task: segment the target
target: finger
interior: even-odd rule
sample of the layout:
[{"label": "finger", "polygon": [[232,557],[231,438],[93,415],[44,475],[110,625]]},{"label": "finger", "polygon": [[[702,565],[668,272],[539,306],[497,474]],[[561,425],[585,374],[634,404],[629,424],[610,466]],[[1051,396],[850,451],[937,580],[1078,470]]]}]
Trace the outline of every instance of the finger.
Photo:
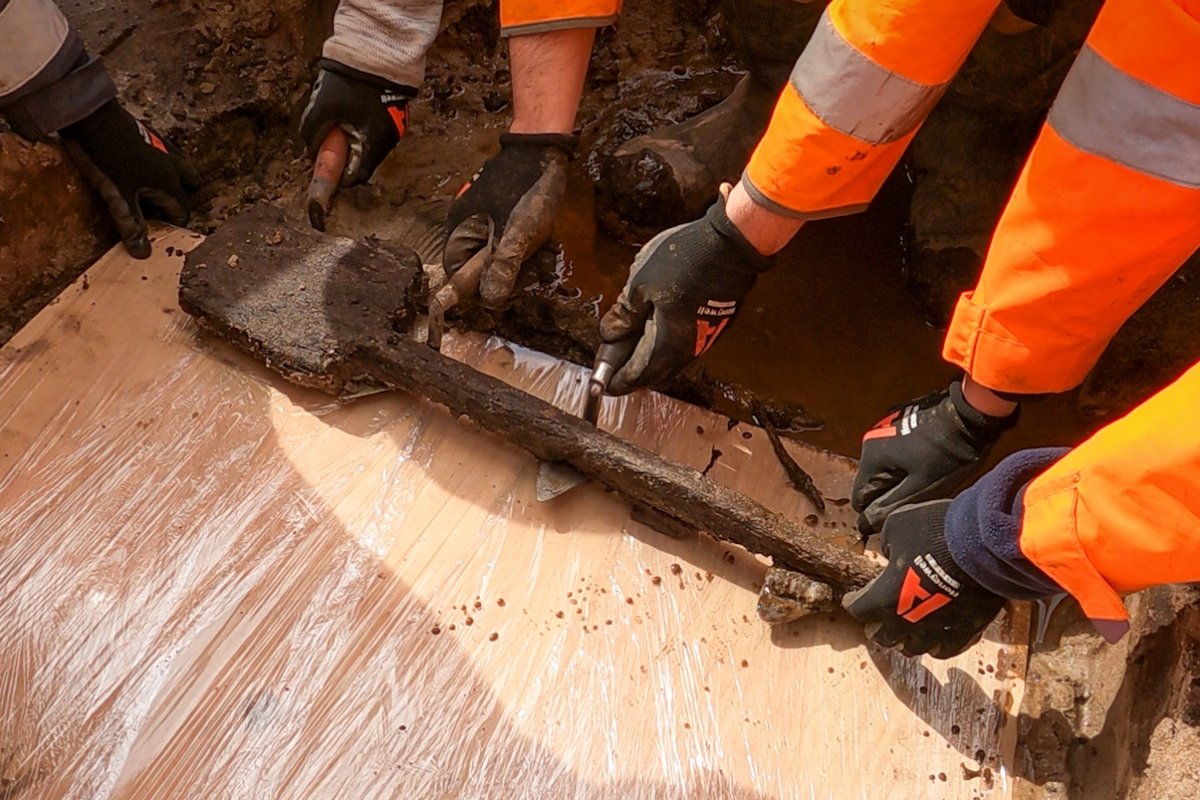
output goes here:
[{"label": "finger", "polygon": [[892,514],[903,507],[943,497],[943,487],[939,484],[921,488],[917,481],[906,477],[890,490],[876,498],[864,509],[863,514],[875,531],[882,530],[884,524]]},{"label": "finger", "polygon": [[325,73],[322,69],[318,74],[300,119],[299,132],[306,145],[310,158],[314,158],[319,147],[329,130],[335,122],[327,116],[323,116],[317,109],[318,104],[322,102],[322,89]]},{"label": "finger", "polygon": [[528,191],[520,198],[510,214],[490,265],[485,270],[481,279],[480,296],[486,307],[496,307],[506,303],[514,288],[521,266],[527,257],[549,241],[559,206],[565,193],[566,179],[565,165],[559,161],[547,165],[543,173]]},{"label": "finger", "polygon": [[482,214],[476,214],[463,221],[449,232],[443,250],[443,265],[448,276],[456,271],[477,252],[487,245],[493,228],[487,216]]},{"label": "finger", "polygon": [[[900,504],[888,504],[876,502],[868,506],[860,515],[860,532],[865,532],[871,534],[881,532],[888,517]],[[861,523],[865,522],[865,530]],[[881,544],[881,549],[887,545]]]},{"label": "finger", "polygon": [[873,580],[861,588],[846,593],[841,600],[842,607],[852,616],[862,622],[867,622],[878,617],[878,609],[865,602],[866,595],[877,579]]},{"label": "finger", "polygon": [[929,637],[925,636],[910,637],[903,640],[901,651],[905,656],[912,657],[916,657],[930,652],[931,648],[937,646],[937,642],[931,641]]},{"label": "finger", "polygon": [[610,343],[641,335],[652,310],[652,306],[644,300],[638,291],[633,298],[627,286],[620,293],[616,302],[600,320],[600,336],[602,341]]},{"label": "finger", "polygon": [[627,394],[637,389],[653,385],[657,379],[652,369],[658,329],[658,323],[653,315],[645,323],[642,334],[628,360],[614,374],[607,389],[610,395],[620,395]]},{"label": "finger", "polygon": [[864,631],[868,639],[885,648],[889,648],[894,647],[902,642],[905,637],[894,628],[886,626],[881,622],[876,622],[866,626]]},{"label": "finger", "polygon": [[927,651],[931,656],[938,659],[949,659],[959,655],[980,641],[983,635],[983,629],[964,641],[961,637],[955,640],[941,640]]},{"label": "finger", "polygon": [[161,218],[179,227],[186,226],[190,213],[186,203],[182,198],[165,191],[150,189],[144,189],[138,193],[138,201],[145,200],[152,204],[161,214],[150,213],[152,217]]},{"label": "finger", "polygon": [[907,474],[904,470],[893,467],[886,467],[867,473],[861,465],[859,471],[855,476],[851,494],[851,505],[854,510],[862,512],[883,495],[903,481]]},{"label": "finger", "polygon": [[168,156],[183,188],[188,192],[193,192],[201,188],[203,183],[196,169],[178,147],[171,142],[164,139],[168,152]]},{"label": "finger", "polygon": [[147,227],[136,202],[129,203],[114,183],[100,170],[94,164],[79,145],[71,139],[65,139],[63,143],[70,157],[90,184],[97,192],[105,204],[121,238],[131,256],[138,259],[148,258],[151,253]]},{"label": "finger", "polygon": [[341,181],[341,186],[348,187],[365,183],[370,178],[376,165],[373,161],[374,155],[368,148],[365,135],[355,127],[341,122],[338,126],[346,132],[349,143],[348,153]]}]

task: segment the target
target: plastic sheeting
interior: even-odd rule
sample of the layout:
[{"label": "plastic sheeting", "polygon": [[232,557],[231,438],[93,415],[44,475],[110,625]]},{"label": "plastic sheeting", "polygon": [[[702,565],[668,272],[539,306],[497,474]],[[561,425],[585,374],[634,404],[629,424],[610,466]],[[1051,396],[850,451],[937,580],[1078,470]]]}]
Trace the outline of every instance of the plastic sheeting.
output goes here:
[{"label": "plastic sheeting", "polygon": [[[592,484],[547,505],[534,501],[535,459],[418,399],[388,393],[341,404],[288,385],[198,329],[175,305],[179,253],[199,240],[195,233],[159,233],[151,262],[133,262],[116,249],[37,317],[0,354],[0,796],[8,798],[1006,798],[1024,656],[1025,619],[996,626],[981,645],[951,663],[911,659],[864,646],[859,626],[837,614],[770,629],[755,619],[756,590],[766,567],[747,553],[707,540],[675,541],[629,521],[626,504]],[[789,488],[762,432],[654,395],[607,402],[600,423],[792,514],[809,516],[808,501]],[[459,337],[450,352],[564,405],[577,403],[581,371],[482,337]],[[846,497],[852,468],[847,460],[792,446],[830,498]],[[837,505],[820,524],[833,535],[845,534],[851,513]]]}]

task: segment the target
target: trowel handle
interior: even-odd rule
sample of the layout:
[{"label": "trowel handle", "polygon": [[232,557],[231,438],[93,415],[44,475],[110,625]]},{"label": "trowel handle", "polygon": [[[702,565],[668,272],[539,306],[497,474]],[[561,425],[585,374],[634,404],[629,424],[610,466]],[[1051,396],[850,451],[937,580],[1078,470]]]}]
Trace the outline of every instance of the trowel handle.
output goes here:
[{"label": "trowel handle", "polygon": [[331,209],[333,200],[349,157],[350,142],[346,132],[336,125],[327,134],[318,151],[314,165],[313,174],[306,197],[307,212],[312,226],[319,231],[325,231],[325,218]]}]

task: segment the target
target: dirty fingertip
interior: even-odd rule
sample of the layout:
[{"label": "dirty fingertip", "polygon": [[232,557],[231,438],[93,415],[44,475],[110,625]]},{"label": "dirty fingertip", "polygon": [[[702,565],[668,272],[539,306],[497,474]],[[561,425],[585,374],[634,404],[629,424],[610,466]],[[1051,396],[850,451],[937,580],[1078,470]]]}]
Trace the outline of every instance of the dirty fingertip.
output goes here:
[{"label": "dirty fingertip", "polygon": [[622,368],[612,378],[605,392],[612,396],[625,395],[637,388],[636,383],[641,373],[630,373],[626,368]]},{"label": "dirty fingertip", "polygon": [[124,239],[124,244],[128,252],[133,258],[141,260],[147,259],[150,257],[152,249],[147,235],[144,232],[136,236]]},{"label": "dirty fingertip", "polygon": [[504,306],[512,293],[515,284],[516,272],[503,262],[494,262],[490,269],[485,271],[480,281],[480,297],[485,306],[494,309]]}]

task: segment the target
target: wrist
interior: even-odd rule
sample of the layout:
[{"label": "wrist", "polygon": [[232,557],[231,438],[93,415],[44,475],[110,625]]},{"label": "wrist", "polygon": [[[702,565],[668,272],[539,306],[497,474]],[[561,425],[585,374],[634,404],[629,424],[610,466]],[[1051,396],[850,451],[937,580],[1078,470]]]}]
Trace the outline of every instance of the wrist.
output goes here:
[{"label": "wrist", "polygon": [[1016,410],[1018,406],[1017,402],[1002,397],[992,390],[979,384],[968,374],[962,379],[962,396],[966,403],[979,412],[990,417],[1004,417],[1011,416]]},{"label": "wrist", "polygon": [[321,69],[378,89],[382,91],[389,91],[401,96],[411,99],[416,97],[419,92],[416,87],[397,83],[381,76],[361,70],[331,58],[320,58],[317,65]]},{"label": "wrist", "polygon": [[733,225],[756,251],[765,256],[773,255],[783,248],[791,240],[802,225],[802,221],[783,216],[772,211],[754,200],[740,182],[729,192],[725,207],[725,213]]},{"label": "wrist", "polygon": [[502,147],[515,148],[527,147],[540,151],[546,148],[555,148],[562,151],[569,159],[574,157],[578,144],[578,136],[568,133],[523,133],[510,131],[500,135],[499,140]]}]

